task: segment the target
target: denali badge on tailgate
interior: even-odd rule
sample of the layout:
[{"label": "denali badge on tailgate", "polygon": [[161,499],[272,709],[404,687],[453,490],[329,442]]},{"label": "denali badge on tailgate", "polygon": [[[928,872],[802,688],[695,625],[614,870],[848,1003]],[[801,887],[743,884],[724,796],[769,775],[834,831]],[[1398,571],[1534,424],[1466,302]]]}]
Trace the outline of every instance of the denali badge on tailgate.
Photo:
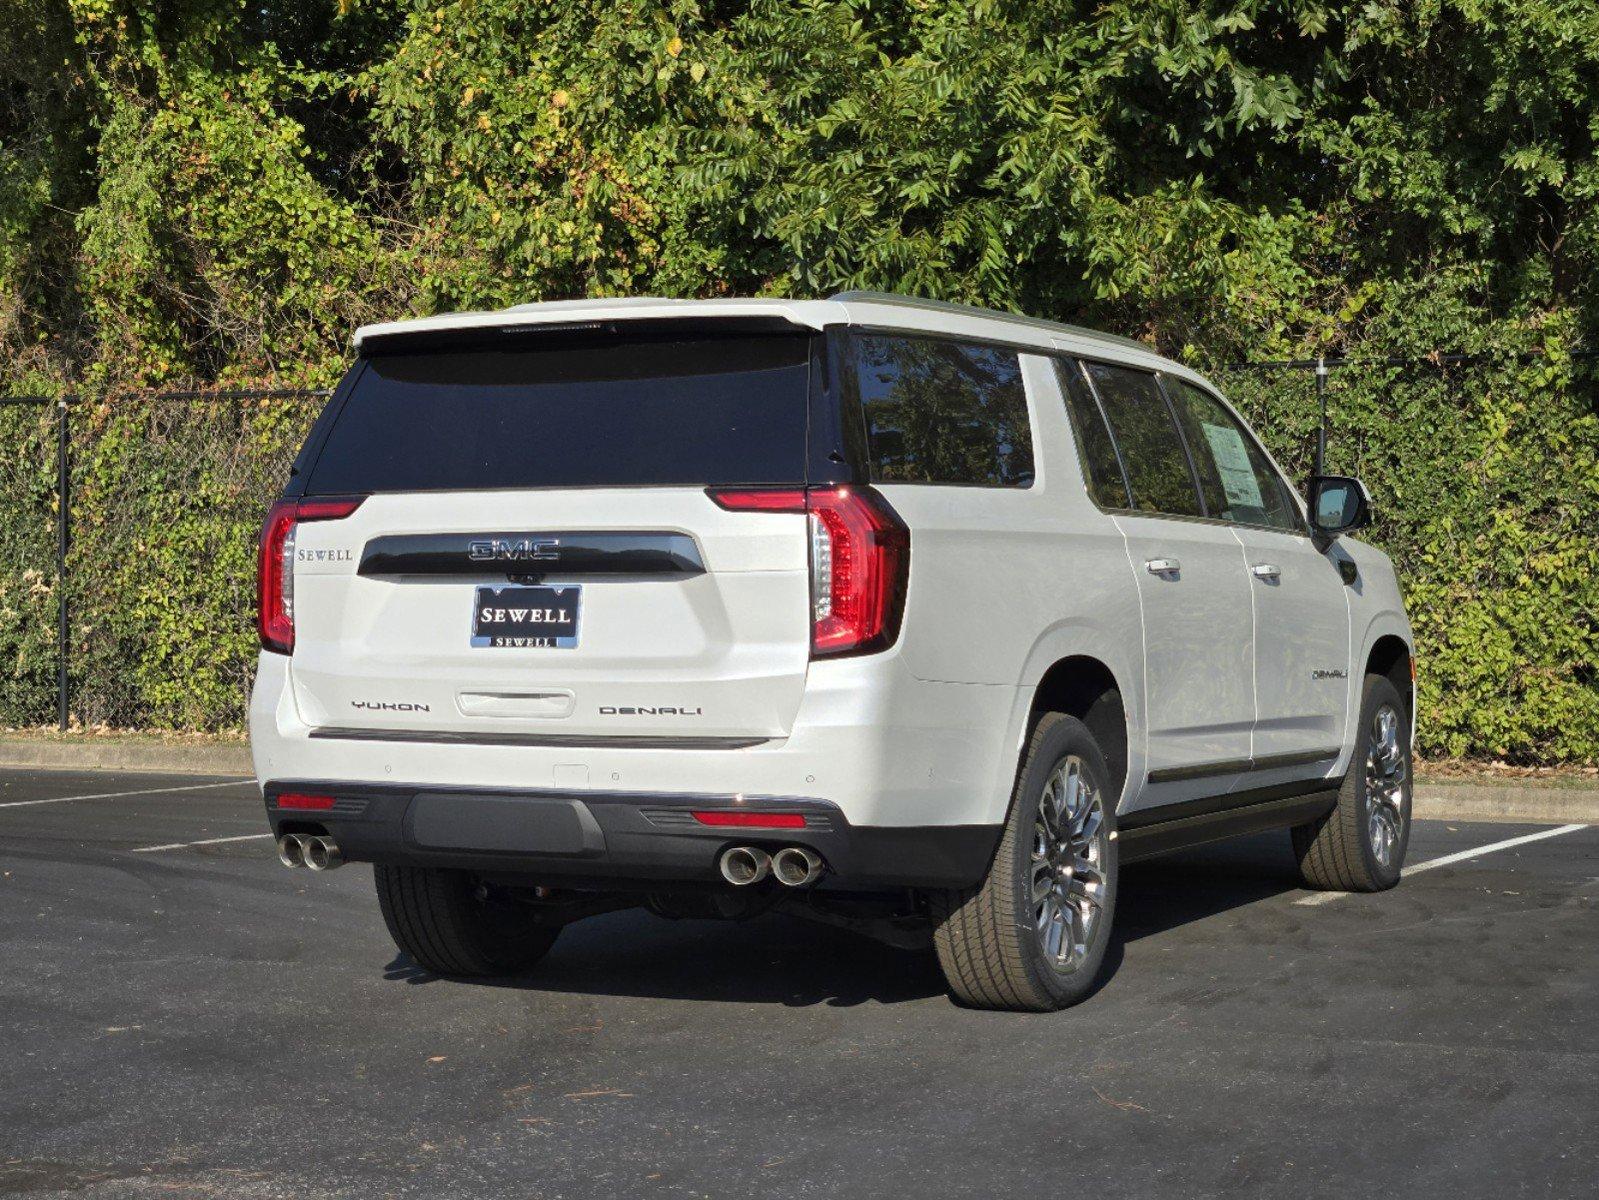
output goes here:
[{"label": "denali badge on tailgate", "polygon": [[471,645],[475,647],[510,648],[573,648],[577,647],[581,585],[549,586],[481,586],[477,588],[472,623]]}]

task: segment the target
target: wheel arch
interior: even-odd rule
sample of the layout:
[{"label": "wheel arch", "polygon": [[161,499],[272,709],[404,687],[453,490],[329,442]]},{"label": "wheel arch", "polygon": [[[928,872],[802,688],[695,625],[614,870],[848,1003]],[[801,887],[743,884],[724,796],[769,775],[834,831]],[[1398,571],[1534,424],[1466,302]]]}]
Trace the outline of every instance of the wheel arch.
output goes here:
[{"label": "wheel arch", "polygon": [[1416,706],[1413,651],[1409,643],[1401,636],[1392,632],[1382,634],[1375,639],[1367,655],[1363,675],[1382,675],[1392,682],[1406,703],[1408,716],[1414,721]]},{"label": "wheel arch", "polygon": [[1045,670],[1032,691],[1027,724],[1029,730],[1040,713],[1056,712],[1075,717],[1086,725],[1100,746],[1111,774],[1110,791],[1119,797],[1123,792],[1129,773],[1130,734],[1126,694],[1114,671],[1101,659],[1089,654],[1072,654],[1055,661]]}]

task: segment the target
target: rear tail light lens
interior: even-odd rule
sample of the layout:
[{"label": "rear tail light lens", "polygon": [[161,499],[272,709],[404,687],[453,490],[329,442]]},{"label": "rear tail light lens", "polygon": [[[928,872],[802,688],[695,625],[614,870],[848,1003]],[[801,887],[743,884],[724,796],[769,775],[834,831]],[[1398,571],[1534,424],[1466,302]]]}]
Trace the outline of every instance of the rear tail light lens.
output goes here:
[{"label": "rear tail light lens", "polygon": [[909,562],[909,531],[883,499],[868,488],[839,486],[807,489],[708,489],[711,499],[731,511],[806,513],[809,525],[813,657],[874,652],[891,646],[897,637],[905,600]]},{"label": "rear tail light lens", "polygon": [[363,497],[322,497],[279,500],[269,511],[260,538],[258,564],[258,630],[263,649],[285,654],[292,653],[294,642],[294,562],[297,525],[304,522],[340,519],[351,515],[362,503]]},{"label": "rear tail light lens", "polygon": [[811,533],[813,592],[813,655],[874,651],[894,643],[903,609],[909,558],[909,532],[895,514],[874,494],[844,487],[810,491],[807,496]]}]

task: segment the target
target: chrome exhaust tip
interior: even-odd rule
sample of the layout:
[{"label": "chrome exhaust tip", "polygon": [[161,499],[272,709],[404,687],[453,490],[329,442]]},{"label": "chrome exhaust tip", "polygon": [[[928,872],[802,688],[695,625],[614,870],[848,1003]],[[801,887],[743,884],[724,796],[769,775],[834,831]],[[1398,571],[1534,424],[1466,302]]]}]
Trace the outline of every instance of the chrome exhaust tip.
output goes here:
[{"label": "chrome exhaust tip", "polygon": [[718,865],[723,878],[735,886],[746,886],[760,882],[769,874],[772,866],[772,857],[766,852],[756,847],[741,846],[729,848],[720,857]]},{"label": "chrome exhaust tip", "polygon": [[310,840],[304,834],[284,834],[278,838],[276,845],[280,863],[287,868],[296,868],[306,866],[306,850],[305,843]]},{"label": "chrome exhaust tip", "polygon": [[323,871],[335,869],[343,864],[344,860],[338,845],[332,838],[324,836],[310,836],[305,839],[307,843],[304,855],[305,865],[313,871]]},{"label": "chrome exhaust tip", "polygon": [[813,852],[802,847],[787,847],[777,852],[772,861],[772,870],[779,882],[789,887],[799,887],[811,884],[822,874],[824,867],[823,860]]}]

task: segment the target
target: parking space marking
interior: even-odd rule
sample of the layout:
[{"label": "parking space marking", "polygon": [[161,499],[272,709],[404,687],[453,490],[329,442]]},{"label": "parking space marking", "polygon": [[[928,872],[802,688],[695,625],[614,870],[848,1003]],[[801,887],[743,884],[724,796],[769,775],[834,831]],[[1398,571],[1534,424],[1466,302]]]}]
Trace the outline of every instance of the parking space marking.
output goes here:
[{"label": "parking space marking", "polygon": [[[1483,855],[1546,839],[1587,829],[1587,824],[1571,824],[1517,837],[1446,855],[1404,868],[1405,877],[1479,857]],[[1294,901],[1295,905],[1306,906],[1320,905],[1353,894],[1339,891],[1326,891],[1312,894]]]},{"label": "parking space marking", "polygon": [[249,785],[254,787],[255,781],[252,777],[224,782],[164,787],[118,792],[0,802],[0,808],[20,807],[81,801],[182,792]]},{"label": "parking space marking", "polygon": [[129,852],[136,853],[147,853],[177,850],[200,846],[273,838],[273,833],[262,833],[215,838],[134,848]]}]

